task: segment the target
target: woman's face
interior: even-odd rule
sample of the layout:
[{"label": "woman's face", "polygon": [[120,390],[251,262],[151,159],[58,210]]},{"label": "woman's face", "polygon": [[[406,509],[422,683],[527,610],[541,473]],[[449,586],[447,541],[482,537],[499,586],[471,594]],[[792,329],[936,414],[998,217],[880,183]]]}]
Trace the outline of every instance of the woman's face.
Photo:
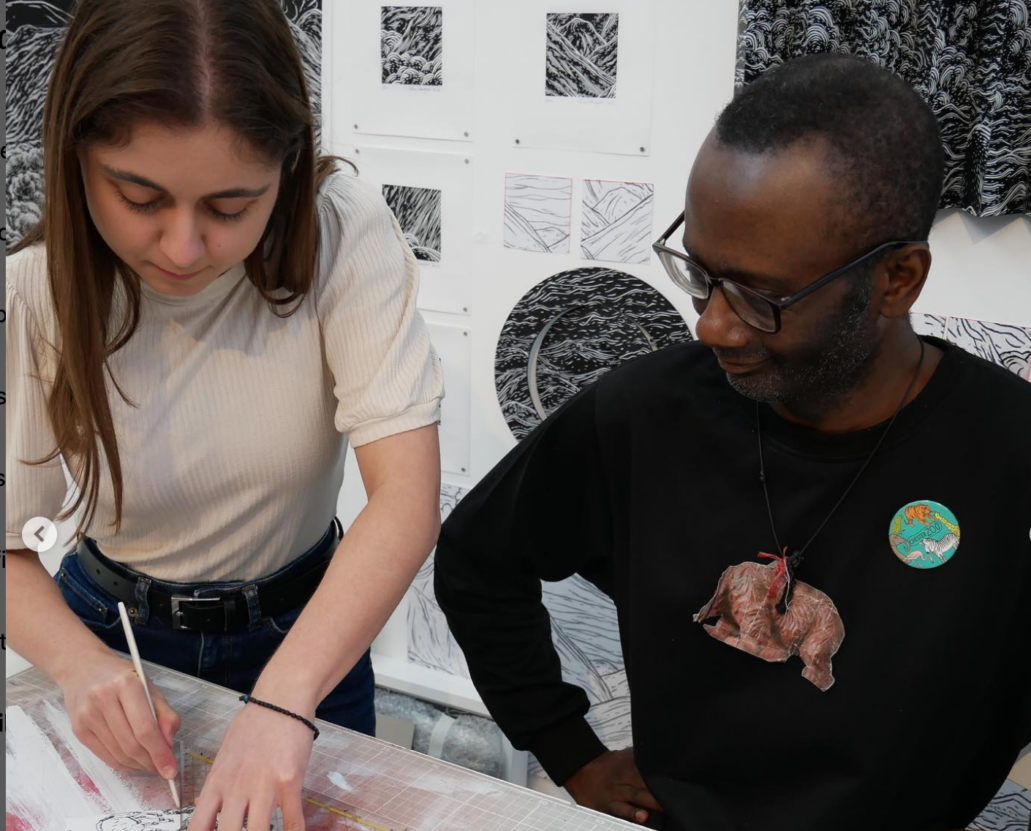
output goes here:
[{"label": "woman's face", "polygon": [[280,168],[253,157],[240,158],[233,133],[217,125],[195,130],[170,129],[150,123],[134,130],[128,147],[93,146],[79,154],[89,211],[101,236],[118,257],[156,291],[171,296],[193,296],[252,253],[258,245],[276,202],[281,180]]}]

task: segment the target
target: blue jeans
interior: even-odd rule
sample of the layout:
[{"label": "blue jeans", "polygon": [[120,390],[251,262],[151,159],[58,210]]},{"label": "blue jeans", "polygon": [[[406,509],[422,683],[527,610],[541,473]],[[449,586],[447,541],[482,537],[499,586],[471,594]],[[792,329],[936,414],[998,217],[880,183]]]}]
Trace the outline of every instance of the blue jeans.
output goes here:
[{"label": "blue jeans", "polygon": [[[136,581],[136,613],[133,619],[134,634],[142,659],[245,693],[250,693],[265,666],[303,610],[303,605],[271,617],[260,612],[256,588],[273,580],[287,578],[302,573],[328,549],[339,544],[334,524],[317,544],[278,572],[250,583],[235,582],[186,584],[154,580],[141,573],[127,569]],[[147,601],[147,586],[169,593],[202,597],[244,585],[252,622],[248,631],[215,634],[173,629],[171,621],[151,614]],[[98,585],[87,573],[74,550],[65,555],[54,579],[72,612],[109,647],[127,653],[128,647],[118,612],[118,600]],[[375,683],[370,654],[368,650],[351,671],[317,708],[316,717],[368,735],[375,735],[376,722],[374,706]],[[92,539],[85,540],[95,555],[103,556]]]}]

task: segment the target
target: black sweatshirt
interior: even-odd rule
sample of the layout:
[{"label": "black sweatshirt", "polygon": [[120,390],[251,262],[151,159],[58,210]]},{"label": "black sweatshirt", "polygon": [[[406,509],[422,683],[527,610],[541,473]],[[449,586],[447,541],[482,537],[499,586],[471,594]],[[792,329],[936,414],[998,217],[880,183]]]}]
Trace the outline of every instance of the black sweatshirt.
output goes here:
[{"label": "black sweatshirt", "polygon": [[[900,414],[883,445],[844,503],[808,550],[795,578],[827,594],[838,609],[846,635],[833,660],[834,685],[824,692],[803,677],[800,657],[773,664],[717,640],[691,618],[712,598],[723,570],[775,549],[759,473],[755,403],[732,390],[711,351],[700,343],[673,346],[625,364],[570,400],[505,457],[462,501],[444,524],[436,554],[436,592],[485,704],[516,747],[531,750],[558,784],[605,750],[583,717],[589,706],[584,690],[563,682],[539,583],[581,574],[615,600],[631,696],[635,759],[646,782],[666,811],[666,829],[796,831],[964,829],[996,794],[1031,732],[1031,384],[938,338],[924,338],[946,352],[927,386]],[[834,436],[788,422],[760,406],[770,500],[782,544],[796,549],[809,539],[854,476],[886,425]],[[888,541],[901,508],[925,499],[946,507],[958,522],[959,546],[940,568],[907,567]],[[919,511],[901,516],[906,528],[921,528]]]}]

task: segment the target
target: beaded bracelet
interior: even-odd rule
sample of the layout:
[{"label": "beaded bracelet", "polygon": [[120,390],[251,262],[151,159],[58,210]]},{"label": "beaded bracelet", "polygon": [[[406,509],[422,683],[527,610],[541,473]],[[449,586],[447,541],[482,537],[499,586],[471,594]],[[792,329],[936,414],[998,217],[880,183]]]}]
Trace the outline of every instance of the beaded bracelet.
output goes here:
[{"label": "beaded bracelet", "polygon": [[299,715],[277,706],[254,698],[247,694],[240,696],[239,700],[245,703],[252,703],[293,718],[301,722],[314,732],[314,741],[319,738],[320,732],[316,725],[307,719]]}]

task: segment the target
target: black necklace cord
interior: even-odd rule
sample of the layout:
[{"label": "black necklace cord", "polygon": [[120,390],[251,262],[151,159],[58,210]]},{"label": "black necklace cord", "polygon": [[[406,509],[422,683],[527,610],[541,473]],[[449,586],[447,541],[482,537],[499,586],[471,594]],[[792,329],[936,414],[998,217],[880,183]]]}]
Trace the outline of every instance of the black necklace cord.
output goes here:
[{"label": "black necklace cord", "polygon": [[840,498],[820,525],[803,547],[788,555],[786,547],[781,547],[776,530],[765,472],[762,444],[760,408],[760,403],[756,400],[756,420],[760,466],[760,480],[762,484],[773,536],[778,551],[785,564],[787,584],[783,597],[778,606],[778,611],[782,614],[786,613],[791,601],[794,587],[794,572],[802,563],[804,553],[827,524],[853,488],[874,457],[905,404],[918,379],[925,355],[925,346],[923,340],[918,338],[920,345],[920,355],[916,370],[894,414],[885,428],[871,452]]}]

